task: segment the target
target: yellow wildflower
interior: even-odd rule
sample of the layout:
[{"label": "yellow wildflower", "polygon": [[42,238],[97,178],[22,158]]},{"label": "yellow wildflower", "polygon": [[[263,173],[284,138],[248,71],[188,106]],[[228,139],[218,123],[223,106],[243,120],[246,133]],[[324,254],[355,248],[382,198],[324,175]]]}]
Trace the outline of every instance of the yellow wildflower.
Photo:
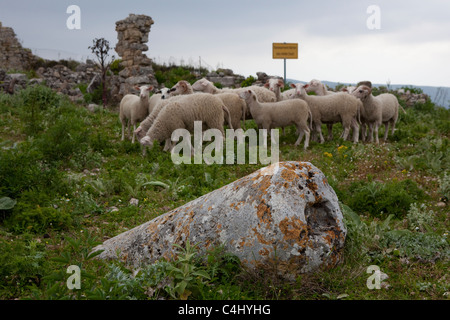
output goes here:
[{"label": "yellow wildflower", "polygon": [[326,152],[324,152],[324,155],[330,158],[331,158],[334,156],[330,153]]}]

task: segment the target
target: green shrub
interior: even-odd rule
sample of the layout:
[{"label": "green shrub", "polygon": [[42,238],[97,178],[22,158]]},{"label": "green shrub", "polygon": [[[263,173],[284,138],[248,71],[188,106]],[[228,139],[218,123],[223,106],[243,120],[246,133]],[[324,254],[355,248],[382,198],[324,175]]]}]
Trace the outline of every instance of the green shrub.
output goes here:
[{"label": "green shrub", "polygon": [[35,135],[45,128],[45,120],[44,112],[50,108],[59,106],[61,99],[52,89],[42,85],[36,86],[29,86],[25,89],[20,91],[19,94],[21,100],[23,104],[20,110],[21,118],[24,123],[24,133],[28,135]]},{"label": "green shrub", "polygon": [[56,230],[62,230],[70,228],[72,221],[70,214],[56,209],[52,207],[47,207],[33,206],[26,204],[18,203],[14,209],[12,215],[5,221],[5,225],[12,231],[20,233],[24,232],[43,233],[49,229]]},{"label": "green shrub", "polygon": [[33,144],[28,142],[19,144],[16,148],[4,150],[0,153],[0,194],[17,200],[21,197],[22,193],[32,190],[40,190],[46,194],[58,194],[60,191],[65,192],[64,182],[63,177],[64,173],[51,166],[45,164],[42,160],[42,155]]},{"label": "green shrub", "polygon": [[45,272],[47,264],[46,259],[45,248],[35,241],[31,240],[27,243],[23,241],[11,240],[4,238],[0,238],[0,299],[9,299],[20,298],[27,287],[33,284],[39,284]]},{"label": "green shrub", "polygon": [[363,213],[368,213],[373,216],[380,216],[385,217],[391,214],[400,219],[407,214],[412,203],[419,201],[424,200],[425,194],[417,185],[414,181],[408,179],[399,182],[395,181],[384,184],[379,182],[357,182],[352,184],[349,188],[345,203],[356,212]]},{"label": "green shrub", "polygon": [[252,85],[256,80],[253,76],[251,76],[247,77],[241,84],[241,87],[247,87]]},{"label": "green shrub", "polygon": [[75,118],[73,117],[61,116],[54,125],[49,128],[46,132],[40,135],[36,143],[42,153],[45,160],[50,162],[57,161],[63,161],[67,160],[75,154],[78,153],[86,153],[88,148],[88,128],[85,124],[82,119]]},{"label": "green shrub", "polygon": [[433,233],[412,232],[408,230],[393,230],[384,234],[384,235],[380,240],[381,246],[385,248],[395,248],[398,252],[398,256],[413,259],[417,259],[422,262],[434,262],[437,258],[444,260],[450,258],[450,246],[448,241],[446,238]]}]

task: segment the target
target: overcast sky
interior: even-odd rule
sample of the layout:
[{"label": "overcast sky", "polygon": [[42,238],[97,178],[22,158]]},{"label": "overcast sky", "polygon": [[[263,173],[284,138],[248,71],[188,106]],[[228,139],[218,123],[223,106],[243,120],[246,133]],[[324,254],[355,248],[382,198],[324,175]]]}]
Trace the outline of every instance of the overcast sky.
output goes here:
[{"label": "overcast sky", "polygon": [[[124,1],[82,0],[39,0],[0,0],[0,20],[4,26],[12,27],[23,45],[44,58],[66,58],[69,54],[74,58],[85,60],[90,54],[88,48],[94,38],[106,38],[114,48],[118,40],[114,22],[124,19],[131,13],[149,15],[154,21],[149,37],[147,55],[158,63],[171,62],[198,65],[201,56],[203,66],[213,69],[220,67],[228,68],[246,77],[263,71],[270,75],[283,76],[283,60],[272,59],[272,42],[299,43],[299,59],[287,61],[287,78],[308,81],[314,78],[348,84],[364,80],[381,83],[441,86],[450,87],[450,1],[438,0],[416,1],[352,0],[330,1],[304,1],[228,0],[224,1],[206,0],[132,0]],[[65,13],[70,5],[78,5],[81,10],[81,30],[69,30],[65,24],[71,14]],[[366,12],[371,4],[381,9],[378,21],[374,11]],[[370,29],[367,24],[375,26],[379,20],[379,29]]]}]

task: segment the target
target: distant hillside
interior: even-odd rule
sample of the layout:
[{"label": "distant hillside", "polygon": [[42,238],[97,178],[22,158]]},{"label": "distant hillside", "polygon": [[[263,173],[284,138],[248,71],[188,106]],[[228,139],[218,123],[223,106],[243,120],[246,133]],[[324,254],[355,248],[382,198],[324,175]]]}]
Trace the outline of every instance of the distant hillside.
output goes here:
[{"label": "distant hillside", "polygon": [[[443,87],[421,86],[412,85],[396,84],[391,84],[390,87],[392,89],[398,89],[404,87],[420,88],[421,90],[431,98],[432,102],[438,105],[443,106],[450,109],[450,87]],[[329,87],[334,89],[337,85],[342,83],[326,81],[324,79],[323,83]],[[306,83],[309,81],[304,81],[289,79],[286,81],[294,83],[301,82]],[[374,87],[386,86],[386,84],[373,84]],[[351,85],[357,85],[355,84],[348,84]]]}]

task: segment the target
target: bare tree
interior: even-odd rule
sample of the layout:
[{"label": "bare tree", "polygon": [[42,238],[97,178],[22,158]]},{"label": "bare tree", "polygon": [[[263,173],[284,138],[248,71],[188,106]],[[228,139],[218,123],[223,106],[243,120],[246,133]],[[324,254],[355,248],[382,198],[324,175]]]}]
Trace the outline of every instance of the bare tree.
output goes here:
[{"label": "bare tree", "polygon": [[106,76],[107,72],[110,67],[111,63],[115,60],[115,56],[111,56],[111,59],[108,59],[110,49],[109,42],[103,38],[97,39],[96,37],[93,41],[93,45],[88,47],[96,56],[98,60],[99,64],[101,68],[102,94],[102,99],[104,109],[106,106],[107,99]]}]

